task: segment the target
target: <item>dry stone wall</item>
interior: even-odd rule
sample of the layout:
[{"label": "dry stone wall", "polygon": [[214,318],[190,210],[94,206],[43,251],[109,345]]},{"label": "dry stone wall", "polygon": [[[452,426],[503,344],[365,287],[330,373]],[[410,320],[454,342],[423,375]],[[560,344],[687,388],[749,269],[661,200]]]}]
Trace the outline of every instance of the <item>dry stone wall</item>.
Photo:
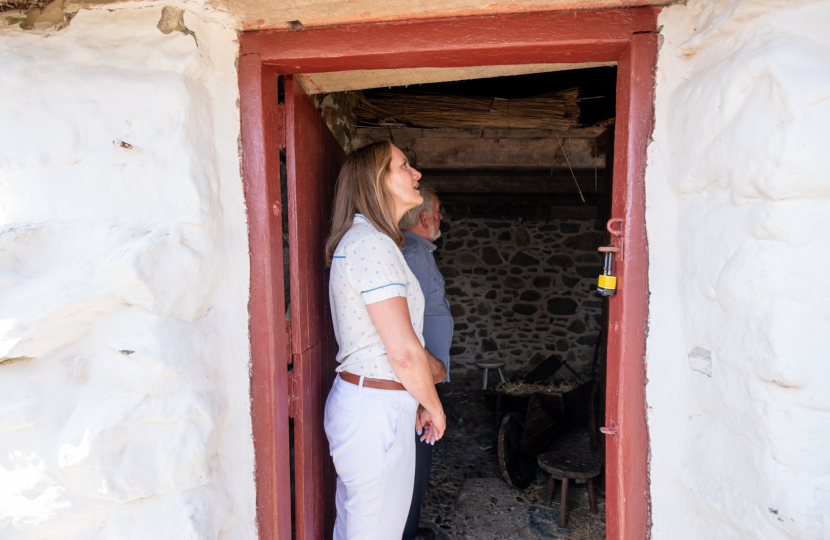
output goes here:
[{"label": "dry stone wall", "polygon": [[[481,376],[475,362],[483,360],[504,360],[506,376],[519,375],[535,366],[552,354],[558,354],[579,372],[589,373],[601,322],[601,299],[595,291],[596,278],[601,271],[602,260],[596,249],[605,239],[602,223],[596,220],[538,219],[497,219],[445,217],[443,237],[437,241],[436,260],[446,280],[446,294],[450,303],[455,325],[451,355],[451,375],[456,378]],[[572,376],[564,367],[557,375],[568,377]]]}]

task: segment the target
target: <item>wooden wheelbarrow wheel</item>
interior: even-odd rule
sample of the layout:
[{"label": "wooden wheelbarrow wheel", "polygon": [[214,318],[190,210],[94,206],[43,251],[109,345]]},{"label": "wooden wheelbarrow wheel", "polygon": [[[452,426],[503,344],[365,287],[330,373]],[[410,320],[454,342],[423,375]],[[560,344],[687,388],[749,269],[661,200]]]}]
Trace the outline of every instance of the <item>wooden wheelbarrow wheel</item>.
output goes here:
[{"label": "wooden wheelbarrow wheel", "polygon": [[522,418],[520,414],[514,412],[506,415],[500,424],[497,449],[501,473],[505,481],[516,488],[523,489],[529,486],[535,478],[537,466],[537,461],[533,456],[522,451],[520,445],[522,438],[524,427]]}]

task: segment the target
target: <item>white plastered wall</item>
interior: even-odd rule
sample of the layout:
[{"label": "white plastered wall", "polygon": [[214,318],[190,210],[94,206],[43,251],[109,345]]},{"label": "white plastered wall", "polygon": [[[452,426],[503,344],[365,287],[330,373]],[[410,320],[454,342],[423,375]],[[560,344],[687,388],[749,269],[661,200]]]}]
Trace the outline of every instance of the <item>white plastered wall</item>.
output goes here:
[{"label": "white plastered wall", "polygon": [[249,402],[248,290],[249,274],[246,219],[238,152],[239,120],[235,30],[218,15],[184,13],[184,21],[193,35],[177,31],[164,35],[157,28],[163,6],[134,4],[80,11],[64,30],[25,32],[14,26],[0,29],[0,538],[13,539],[255,539],[254,461]]},{"label": "white plastered wall", "polygon": [[647,398],[651,453],[651,496],[654,539],[830,539],[830,365],[826,338],[830,333],[830,289],[823,279],[830,267],[830,153],[827,149],[830,108],[830,2],[793,0],[692,1],[664,9],[659,18],[663,39],[656,78],[656,119],[646,177],[649,248],[650,316],[647,344]]}]

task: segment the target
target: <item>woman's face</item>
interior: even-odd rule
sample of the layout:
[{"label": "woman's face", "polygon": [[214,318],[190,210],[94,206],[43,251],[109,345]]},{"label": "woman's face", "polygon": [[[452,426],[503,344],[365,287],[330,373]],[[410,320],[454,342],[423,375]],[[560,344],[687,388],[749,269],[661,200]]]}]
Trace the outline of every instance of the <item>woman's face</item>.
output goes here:
[{"label": "woman's face", "polygon": [[386,177],[386,184],[394,202],[396,215],[396,219],[400,219],[406,211],[419,205],[423,202],[423,198],[418,189],[418,182],[422,175],[416,170],[410,166],[408,160],[401,150],[393,145],[390,169]]}]

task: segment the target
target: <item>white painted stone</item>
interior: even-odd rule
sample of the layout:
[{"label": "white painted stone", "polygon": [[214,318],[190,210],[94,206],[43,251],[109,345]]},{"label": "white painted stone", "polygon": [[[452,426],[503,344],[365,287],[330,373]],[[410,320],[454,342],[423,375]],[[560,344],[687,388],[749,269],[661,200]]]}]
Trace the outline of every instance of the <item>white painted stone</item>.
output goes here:
[{"label": "white painted stone", "polygon": [[690,368],[703,374],[711,377],[712,373],[712,360],[710,351],[697,347],[695,347],[688,356],[688,359]]},{"label": "white painted stone", "polygon": [[215,14],[185,12],[185,23],[196,37],[179,32],[163,35],[157,28],[162,5],[133,4],[129,6],[80,11],[66,29],[25,32],[15,27],[0,28],[0,247],[0,537],[4,539],[185,539],[256,538],[254,461],[250,419],[248,317],[249,264],[245,210],[237,146],[239,126],[236,35],[231,24]]},{"label": "white painted stone", "polygon": [[[830,460],[827,451],[830,435],[830,366],[825,338],[830,332],[830,290],[821,282],[830,264],[830,238],[826,221],[830,211],[829,153],[824,146],[830,114],[830,2],[798,0],[736,0],[713,2],[695,0],[666,8],[659,17],[663,40],[658,61],[655,128],[646,175],[650,297],[647,400],[651,450],[651,501],[654,539],[830,539]],[[710,378],[688,367],[690,350],[710,350]]]}]

